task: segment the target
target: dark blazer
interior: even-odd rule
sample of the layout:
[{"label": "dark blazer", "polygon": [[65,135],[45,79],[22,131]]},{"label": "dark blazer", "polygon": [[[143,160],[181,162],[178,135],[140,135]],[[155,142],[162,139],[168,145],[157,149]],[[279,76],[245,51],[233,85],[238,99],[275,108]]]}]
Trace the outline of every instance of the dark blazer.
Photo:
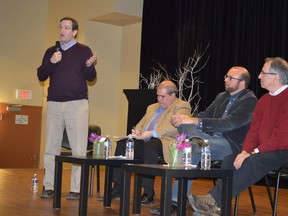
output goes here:
[{"label": "dark blazer", "polygon": [[241,151],[244,139],[249,129],[253,111],[255,106],[257,102],[257,99],[255,95],[252,91],[248,89],[244,89],[240,94],[237,99],[229,110],[227,117],[221,118],[229,101],[230,94],[226,92],[222,92],[217,95],[215,99],[207,109],[199,114],[198,117],[202,119],[203,127],[202,131],[206,133],[221,132],[230,144],[233,152],[237,152]]}]

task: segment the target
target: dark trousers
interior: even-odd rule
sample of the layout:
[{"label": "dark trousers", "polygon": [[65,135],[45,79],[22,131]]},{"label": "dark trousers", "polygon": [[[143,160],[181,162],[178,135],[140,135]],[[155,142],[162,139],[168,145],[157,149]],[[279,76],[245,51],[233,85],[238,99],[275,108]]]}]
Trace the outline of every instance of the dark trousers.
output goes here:
[{"label": "dark trousers", "polygon": [[[233,154],[228,156],[223,160],[221,168],[226,169],[234,169],[233,176],[232,196],[235,196],[250,186],[256,183],[272,170],[278,170],[282,166],[288,164],[288,151],[274,151],[272,152],[261,152],[254,154],[249,157],[245,159],[242,165],[239,169],[235,169],[233,163],[237,155],[238,154]],[[222,180],[218,179],[215,186],[209,193],[213,196],[219,207],[221,202]]]},{"label": "dark trousers", "polygon": [[[159,156],[163,156],[162,143],[160,139],[153,138],[146,142],[142,140],[138,140],[134,139],[135,144],[134,147],[134,158],[143,160],[144,165],[145,164],[157,164],[158,162],[158,158]],[[154,183],[155,177],[153,176],[145,176],[142,180],[142,184],[144,188],[144,193],[150,196],[152,196],[154,191],[153,189],[154,187]],[[120,191],[121,189],[121,168],[114,168],[113,170],[113,174],[114,190]],[[117,142],[117,144],[115,152],[115,156],[119,156],[120,155],[124,156],[125,155],[126,147],[126,139]]]}]

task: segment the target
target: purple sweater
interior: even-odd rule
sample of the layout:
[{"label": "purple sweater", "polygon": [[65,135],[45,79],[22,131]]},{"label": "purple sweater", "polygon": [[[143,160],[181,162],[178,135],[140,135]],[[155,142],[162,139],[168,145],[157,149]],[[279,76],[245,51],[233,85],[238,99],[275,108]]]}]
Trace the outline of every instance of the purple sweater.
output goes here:
[{"label": "purple sweater", "polygon": [[88,89],[86,81],[93,81],[96,77],[96,71],[94,65],[92,65],[89,67],[86,66],[86,61],[93,55],[91,50],[88,46],[78,43],[73,46],[65,51],[61,49],[62,57],[61,63],[54,64],[49,61],[56,49],[56,47],[54,46],[47,49],[40,66],[37,70],[38,79],[42,82],[50,78],[47,101],[51,101],[62,102],[75,100],[88,99]]}]

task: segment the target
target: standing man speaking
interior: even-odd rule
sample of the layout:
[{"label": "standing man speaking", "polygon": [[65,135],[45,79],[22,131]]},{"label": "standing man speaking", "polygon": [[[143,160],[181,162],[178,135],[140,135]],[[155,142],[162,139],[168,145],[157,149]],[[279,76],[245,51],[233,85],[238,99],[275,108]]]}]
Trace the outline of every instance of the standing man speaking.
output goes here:
[{"label": "standing man speaking", "polygon": [[[61,146],[64,128],[66,129],[73,156],[85,156],[87,148],[88,122],[89,118],[88,89],[86,81],[92,81],[96,79],[96,71],[94,65],[96,57],[88,46],[78,43],[76,37],[78,30],[78,24],[76,20],[70,17],[65,17],[60,20],[59,29],[59,35],[60,41],[54,46],[47,49],[43,58],[42,63],[37,70],[37,74],[39,81],[43,82],[49,78],[49,84],[47,100],[46,147],[44,158],[44,164],[45,172],[43,184],[44,189],[41,195],[42,198],[52,198],[54,193],[54,189],[55,155],[59,155],[61,151]],[[72,166],[70,192],[66,198],[71,200],[75,199],[79,199],[80,193],[80,176],[81,168],[78,166]]]}]

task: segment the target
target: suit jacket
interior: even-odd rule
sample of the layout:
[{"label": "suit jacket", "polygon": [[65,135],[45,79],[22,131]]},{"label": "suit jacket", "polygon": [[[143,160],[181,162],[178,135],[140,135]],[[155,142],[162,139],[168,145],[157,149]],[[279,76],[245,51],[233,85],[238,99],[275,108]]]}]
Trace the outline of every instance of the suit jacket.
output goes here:
[{"label": "suit jacket", "polygon": [[[181,100],[177,98],[162,114],[156,126],[155,130],[158,135],[158,136],[162,143],[164,159],[167,163],[169,160],[169,151],[168,147],[171,141],[174,140],[179,133],[177,129],[172,125],[171,120],[172,115],[176,114],[177,113],[182,114],[191,115],[191,107],[189,103]],[[159,107],[159,103],[155,103],[153,104],[148,106],[145,114],[143,117],[136,126],[135,128],[138,130],[145,131],[149,123]]]},{"label": "suit jacket", "polygon": [[226,92],[222,92],[217,95],[215,99],[207,109],[199,114],[198,117],[202,119],[203,127],[202,131],[208,133],[218,132],[222,132],[223,136],[227,139],[231,146],[233,152],[237,152],[241,151],[244,139],[249,129],[252,116],[257,99],[253,92],[245,88],[240,94],[237,99],[229,110],[227,117],[223,118],[222,117],[223,114],[229,101],[230,94]]}]

